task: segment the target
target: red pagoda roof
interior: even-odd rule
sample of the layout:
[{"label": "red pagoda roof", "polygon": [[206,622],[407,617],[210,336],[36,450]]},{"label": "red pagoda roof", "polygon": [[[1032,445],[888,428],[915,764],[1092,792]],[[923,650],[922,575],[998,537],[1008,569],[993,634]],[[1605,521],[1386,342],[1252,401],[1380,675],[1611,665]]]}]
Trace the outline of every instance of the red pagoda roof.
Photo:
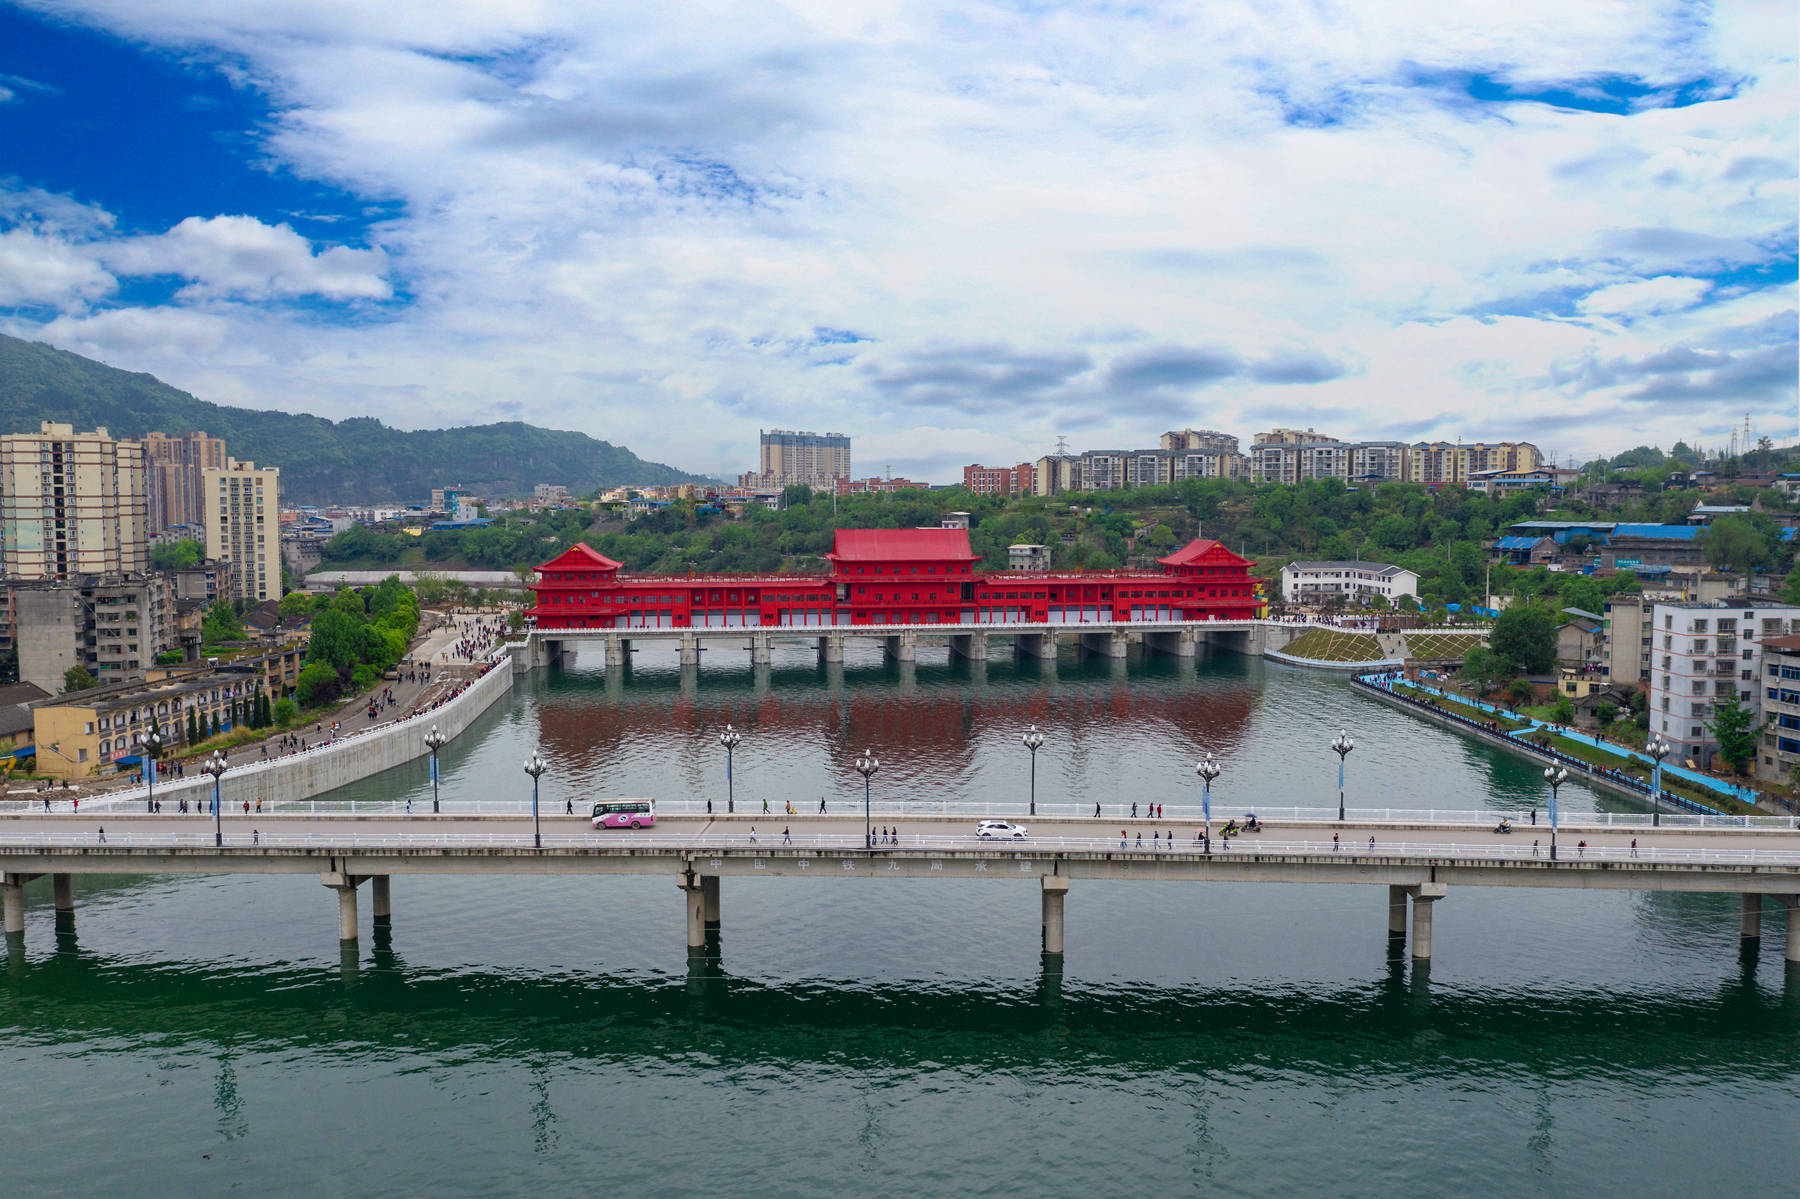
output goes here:
[{"label": "red pagoda roof", "polygon": [[1210,539],[1197,539],[1169,555],[1158,559],[1159,564],[1171,567],[1179,567],[1193,564],[1209,557],[1217,557],[1220,552],[1225,557],[1233,561],[1245,561],[1218,541]]},{"label": "red pagoda roof", "polygon": [[971,551],[967,529],[839,529],[834,532],[834,550],[824,557],[836,562],[973,562],[979,560]]},{"label": "red pagoda roof", "polygon": [[584,543],[577,543],[562,554],[553,559],[543,563],[537,568],[540,572],[550,569],[609,570],[617,570],[623,565],[594,550]]}]

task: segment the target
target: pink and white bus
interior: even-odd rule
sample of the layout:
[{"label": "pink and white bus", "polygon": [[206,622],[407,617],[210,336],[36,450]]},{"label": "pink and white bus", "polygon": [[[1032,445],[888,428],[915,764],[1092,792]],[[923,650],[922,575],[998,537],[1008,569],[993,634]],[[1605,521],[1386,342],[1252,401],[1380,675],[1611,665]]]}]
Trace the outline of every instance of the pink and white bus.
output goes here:
[{"label": "pink and white bus", "polygon": [[592,810],[592,827],[596,829],[607,828],[637,828],[653,826],[655,822],[654,803],[649,800],[596,801]]}]

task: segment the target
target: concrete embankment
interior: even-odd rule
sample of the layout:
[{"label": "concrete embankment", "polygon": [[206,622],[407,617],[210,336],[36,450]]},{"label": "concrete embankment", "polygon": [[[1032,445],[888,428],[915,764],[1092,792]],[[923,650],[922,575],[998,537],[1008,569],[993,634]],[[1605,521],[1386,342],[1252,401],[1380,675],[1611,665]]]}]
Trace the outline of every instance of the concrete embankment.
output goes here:
[{"label": "concrete embankment", "polygon": [[[264,805],[292,803],[312,798],[427,755],[423,734],[435,724],[447,738],[461,733],[513,687],[514,674],[504,653],[491,668],[443,704],[410,717],[295,754],[234,767],[221,778],[222,795],[228,808],[261,800]],[[210,776],[190,774],[187,778],[158,782],[157,799],[169,806],[184,798],[192,802],[209,801],[213,785]],[[142,807],[147,793],[141,788],[82,804],[83,811]]]},{"label": "concrete embankment", "polygon": [[[1649,796],[1641,789],[1615,779],[1587,764],[1559,755],[1552,755],[1508,736],[1427,706],[1415,703],[1358,680],[1353,680],[1358,691],[1419,718],[1438,724],[1462,735],[1537,763],[1546,763],[1554,759],[1562,762],[1573,775],[1592,787],[1643,804],[1650,803]],[[1703,810],[1694,805],[1680,801],[1691,810]]]}]

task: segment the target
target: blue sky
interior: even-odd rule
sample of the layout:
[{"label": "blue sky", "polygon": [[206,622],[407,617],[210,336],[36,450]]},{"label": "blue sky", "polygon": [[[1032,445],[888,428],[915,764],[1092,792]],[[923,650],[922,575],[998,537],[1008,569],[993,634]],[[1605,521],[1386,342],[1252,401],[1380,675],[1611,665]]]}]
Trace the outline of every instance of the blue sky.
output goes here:
[{"label": "blue sky", "polygon": [[759,426],[848,430],[861,467],[947,481],[967,462],[1035,458],[1066,433],[1076,447],[1152,444],[1162,429],[1195,424],[1239,433],[1296,422],[1344,437],[1528,437],[1566,460],[1648,441],[1723,440],[1744,417],[1779,441],[1796,438],[1796,17],[1792,3],[1515,3],[1466,10],[1453,22],[1424,0],[1142,6],[722,1],[679,6],[393,0],[379,6],[221,0],[0,2],[0,328],[157,375],[217,402],[379,418],[408,427],[519,418],[588,432],[692,469],[730,473],[751,466]]}]

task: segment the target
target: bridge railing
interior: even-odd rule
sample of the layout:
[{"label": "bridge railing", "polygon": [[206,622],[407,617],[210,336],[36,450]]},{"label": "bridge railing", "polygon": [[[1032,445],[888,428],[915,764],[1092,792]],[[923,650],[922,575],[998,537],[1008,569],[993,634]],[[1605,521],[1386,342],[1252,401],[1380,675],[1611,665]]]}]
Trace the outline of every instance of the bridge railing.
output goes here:
[{"label": "bridge railing", "polygon": [[[1155,839],[1104,837],[1033,837],[1016,841],[968,836],[902,833],[879,841],[872,853],[924,854],[978,851],[1100,853],[1137,857],[1292,858],[1353,862],[1379,858],[1418,858],[1510,862],[1549,862],[1549,843],[1450,842],[1364,841],[1283,840],[1257,836],[1235,840]],[[543,849],[638,850],[691,853],[700,858],[717,851],[811,850],[862,855],[869,853],[860,834],[763,832],[708,835],[611,831],[579,835],[555,834],[542,836]],[[247,849],[357,851],[440,849],[533,849],[533,837],[527,833],[282,834],[279,829],[249,830],[240,825],[231,829],[224,848],[236,853]],[[1736,866],[1800,866],[1800,849],[1587,846],[1580,849],[1563,837],[1559,849],[1560,861]],[[212,849],[212,831],[136,833],[121,828],[103,839],[98,831],[32,833],[0,839],[0,857],[51,848],[120,849]]]},{"label": "bridge railing", "polygon": [[[1202,823],[1202,807],[1189,796],[1163,801],[1163,815],[1150,816],[1147,801],[1140,801],[1136,816],[1128,803],[1104,802],[1097,818],[1092,803],[1040,800],[1034,817],[1024,803],[921,798],[873,800],[870,812],[876,817],[975,821],[992,818],[1026,821],[1046,819],[1171,825],[1185,831]],[[1548,832],[1547,812],[1539,806],[1539,824],[1530,824],[1530,804],[1504,808],[1347,808],[1347,823],[1461,825],[1479,829],[1493,828],[1505,817],[1518,833]],[[410,808],[405,800],[308,800],[246,813],[229,804],[225,816],[234,821],[253,816],[271,819],[312,816],[424,816],[422,802],[415,797]],[[1713,814],[1663,811],[1660,816],[1661,828],[1800,831],[1800,816]],[[1214,804],[1214,830],[1253,811],[1261,821],[1273,823],[1335,824],[1337,806],[1240,807]],[[1560,828],[1647,829],[1654,826],[1651,812],[1563,812]],[[442,817],[529,815],[530,805],[526,799],[444,800]],[[781,802],[762,810],[760,799],[739,802],[735,819],[766,820],[817,818],[816,801],[796,804],[791,814]],[[659,817],[725,818],[725,802],[716,799],[709,814],[704,799],[656,800]],[[860,801],[832,801],[824,815],[842,817],[861,813]],[[100,810],[83,801],[98,819],[139,814],[124,804]],[[547,818],[568,819],[561,799],[543,801],[540,811]],[[10,803],[0,809],[25,815],[42,814],[42,803]],[[210,817],[210,793],[202,795],[193,815]],[[573,815],[586,819],[593,799],[575,802]],[[69,800],[53,800],[52,813],[70,814]]]}]

